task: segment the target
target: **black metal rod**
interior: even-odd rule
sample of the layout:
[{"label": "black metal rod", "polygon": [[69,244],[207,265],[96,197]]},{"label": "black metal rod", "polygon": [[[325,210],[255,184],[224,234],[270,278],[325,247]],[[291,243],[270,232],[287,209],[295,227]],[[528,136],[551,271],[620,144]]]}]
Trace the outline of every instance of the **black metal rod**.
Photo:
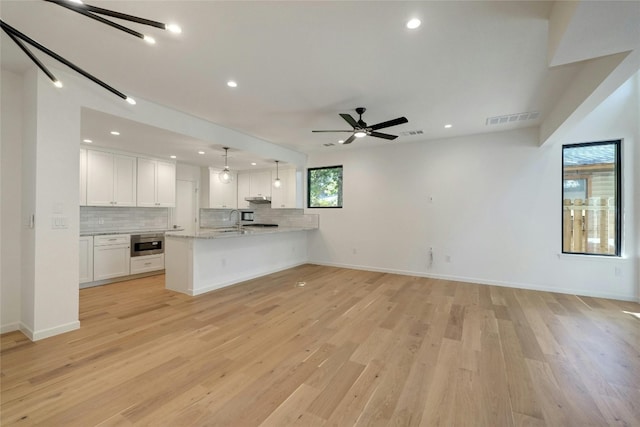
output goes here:
[{"label": "black metal rod", "polygon": [[94,14],[89,11],[87,7],[83,7],[83,5],[78,5],[70,4],[65,1],[53,0],[44,0],[53,3],[92,19],[96,20],[100,22],[139,38],[144,39],[144,34],[106,19],[100,16]]},{"label": "black metal rod", "polygon": [[129,21],[162,29],[166,29],[166,25],[160,22],[144,18],[142,18],[110,10],[94,6],[89,5],[85,5],[87,9],[91,12]]},{"label": "black metal rod", "polygon": [[148,19],[122,13],[86,4],[71,5],[65,2],[67,0],[44,0],[46,1],[54,3],[67,8],[75,8],[72,10],[82,9],[86,11],[129,21],[162,29],[166,29],[166,25],[160,22]]},{"label": "black metal rod", "polygon": [[44,73],[48,76],[51,81],[55,83],[57,79],[38,58],[17,38],[13,34],[7,30],[6,30],[3,25],[2,29],[20,48]]},{"label": "black metal rod", "polygon": [[5,31],[9,31],[15,36],[23,40],[60,62],[87,78],[116,95],[126,100],[127,96],[121,92],[99,79],[90,74],[61,56],[42,45],[4,22],[5,21],[0,20],[0,25]]}]

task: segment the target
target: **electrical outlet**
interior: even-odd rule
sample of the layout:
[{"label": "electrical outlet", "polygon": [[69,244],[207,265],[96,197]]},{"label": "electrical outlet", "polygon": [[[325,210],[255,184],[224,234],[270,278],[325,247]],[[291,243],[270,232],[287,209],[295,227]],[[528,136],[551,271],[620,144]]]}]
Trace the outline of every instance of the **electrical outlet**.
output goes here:
[{"label": "electrical outlet", "polygon": [[620,277],[622,274],[621,268],[619,267],[615,267],[614,269],[614,273],[616,277]]},{"label": "electrical outlet", "polygon": [[450,263],[451,261],[451,256],[449,255],[445,255],[445,261],[446,263]]},{"label": "electrical outlet", "polygon": [[353,247],[352,252],[354,255],[357,254],[357,250],[358,249],[354,248]]},{"label": "electrical outlet", "polygon": [[224,267],[226,266],[226,258],[222,258],[221,261],[221,266]]},{"label": "electrical outlet", "polygon": [[104,223],[104,218],[100,217],[98,219],[98,223],[99,225],[103,225]]}]

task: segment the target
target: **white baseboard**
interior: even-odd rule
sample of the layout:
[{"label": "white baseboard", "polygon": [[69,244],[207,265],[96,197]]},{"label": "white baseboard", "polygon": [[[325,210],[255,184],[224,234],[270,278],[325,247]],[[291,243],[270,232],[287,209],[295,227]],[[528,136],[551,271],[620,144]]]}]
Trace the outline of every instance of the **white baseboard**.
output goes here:
[{"label": "white baseboard", "polygon": [[636,297],[605,292],[600,292],[586,291],[556,287],[545,286],[534,284],[501,281],[495,280],[495,281],[477,278],[451,275],[433,274],[402,270],[372,267],[339,263],[329,263],[309,261],[310,264],[329,266],[359,270],[379,272],[403,275],[446,280],[503,287],[541,291],[583,296],[611,299],[635,302],[640,302],[640,296]]},{"label": "white baseboard", "polygon": [[10,323],[0,326],[0,334],[2,334],[16,331],[20,330],[20,322],[12,322],[14,323]]},{"label": "white baseboard", "polygon": [[30,329],[23,325],[22,324],[20,329],[27,337],[33,341],[36,341],[47,338],[67,332],[69,332],[80,328],[80,321],[74,321],[66,324],[57,326],[52,328],[35,331],[31,331]]}]

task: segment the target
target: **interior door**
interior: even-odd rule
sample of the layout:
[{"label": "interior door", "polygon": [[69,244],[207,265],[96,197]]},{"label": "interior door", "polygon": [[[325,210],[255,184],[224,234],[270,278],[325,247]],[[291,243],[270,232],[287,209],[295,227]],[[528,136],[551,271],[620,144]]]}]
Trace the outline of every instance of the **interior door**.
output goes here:
[{"label": "interior door", "polygon": [[184,229],[185,232],[194,233],[196,226],[196,200],[195,183],[191,181],[177,180],[177,191],[174,227]]}]

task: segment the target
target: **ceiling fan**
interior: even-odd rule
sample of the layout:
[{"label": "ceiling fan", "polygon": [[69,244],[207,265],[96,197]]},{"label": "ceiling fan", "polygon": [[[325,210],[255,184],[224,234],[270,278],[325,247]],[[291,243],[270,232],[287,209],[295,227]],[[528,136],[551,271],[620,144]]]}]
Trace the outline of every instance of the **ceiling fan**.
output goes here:
[{"label": "ceiling fan", "polygon": [[367,123],[362,120],[362,115],[367,109],[363,107],[359,107],[354,110],[359,116],[358,122],[349,114],[342,113],[338,114],[348,123],[354,128],[351,130],[314,130],[311,132],[349,132],[353,134],[342,144],[349,144],[357,138],[368,136],[381,138],[389,140],[393,140],[397,138],[397,136],[379,132],[376,132],[377,130],[398,125],[401,124],[408,123],[407,117],[401,117],[369,126]]}]

